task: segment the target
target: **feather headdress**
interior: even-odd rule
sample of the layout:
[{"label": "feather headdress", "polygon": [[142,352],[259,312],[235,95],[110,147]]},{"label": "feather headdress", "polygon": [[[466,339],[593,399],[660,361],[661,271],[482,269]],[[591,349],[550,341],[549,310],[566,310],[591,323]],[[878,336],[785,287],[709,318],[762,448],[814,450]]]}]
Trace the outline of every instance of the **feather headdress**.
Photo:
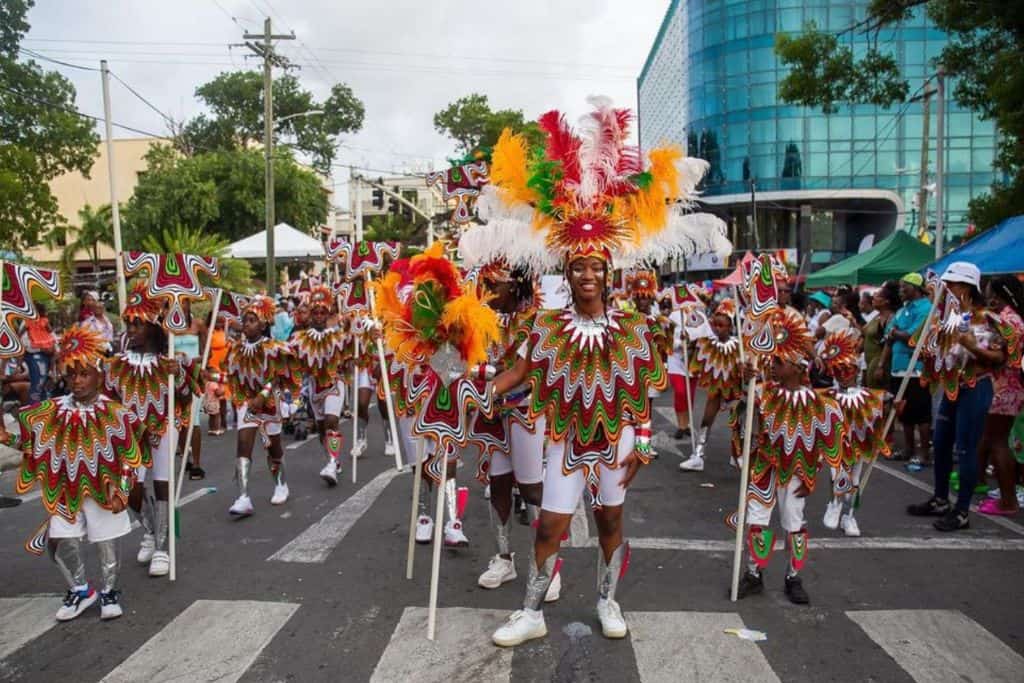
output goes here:
[{"label": "feather headdress", "polygon": [[630,295],[634,297],[654,299],[658,294],[657,281],[657,276],[655,272],[650,270],[640,270],[626,275],[626,288]]},{"label": "feather headdress", "polygon": [[108,347],[107,343],[96,331],[75,324],[68,327],[61,335],[57,358],[57,368],[62,374],[68,367],[81,366],[100,369]]},{"label": "feather headdress", "polygon": [[839,377],[845,375],[851,371],[856,371],[860,352],[861,337],[859,332],[851,328],[846,328],[830,333],[824,338],[819,357],[823,368],[831,377]]},{"label": "feather headdress", "polygon": [[320,285],[312,288],[309,294],[309,305],[313,308],[321,307],[326,308],[329,312],[334,310],[335,298],[329,287]]},{"label": "feather headdress", "polygon": [[162,301],[149,296],[146,282],[138,281],[133,287],[126,300],[122,318],[125,322],[140,321],[147,323],[158,323],[164,307]]},{"label": "feather headdress", "polygon": [[253,314],[262,322],[270,325],[273,321],[276,308],[275,302],[269,297],[265,295],[255,295],[251,299],[244,307],[242,313],[243,317],[248,314]]},{"label": "feather headdress", "polygon": [[542,115],[537,123],[546,136],[544,148],[529,150],[524,136],[504,131],[493,151],[489,185],[484,187],[477,203],[478,217],[486,223],[469,228],[460,239],[460,253],[468,265],[476,266],[504,256],[512,265],[528,265],[536,272],[553,271],[574,257],[593,256],[627,267],[679,255],[714,252],[724,256],[731,251],[723,222],[713,215],[688,213],[697,184],[708,167],[705,161],[684,158],[680,150],[670,147],[650,150],[646,169],[638,148],[626,144],[632,117],[630,110],[613,108],[608,98],[589,98],[593,109],[574,131],[560,112],[552,111]]}]

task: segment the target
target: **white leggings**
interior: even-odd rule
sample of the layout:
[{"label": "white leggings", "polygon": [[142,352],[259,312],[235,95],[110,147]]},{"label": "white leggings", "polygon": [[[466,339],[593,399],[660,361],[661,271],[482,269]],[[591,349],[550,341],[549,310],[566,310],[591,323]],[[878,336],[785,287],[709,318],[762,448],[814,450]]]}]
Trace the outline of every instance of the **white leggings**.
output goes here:
[{"label": "white leggings", "polygon": [[[551,444],[548,449],[548,463],[544,480],[542,509],[561,514],[572,514],[575,510],[586,485],[585,479],[582,469],[576,469],[566,476],[562,468],[564,457],[565,441]],[[624,503],[626,492],[621,483],[626,471],[623,467],[610,468],[602,464],[598,464],[599,479],[599,495],[603,506],[612,507],[619,506]],[[621,463],[634,449],[634,427],[625,426],[617,446],[617,463]]]},{"label": "white leggings", "polygon": [[538,484],[544,479],[543,464],[546,424],[545,416],[541,416],[536,420],[533,434],[514,419],[509,421],[510,454],[494,453],[491,457],[489,473],[491,477],[514,473],[516,482],[522,484]]}]

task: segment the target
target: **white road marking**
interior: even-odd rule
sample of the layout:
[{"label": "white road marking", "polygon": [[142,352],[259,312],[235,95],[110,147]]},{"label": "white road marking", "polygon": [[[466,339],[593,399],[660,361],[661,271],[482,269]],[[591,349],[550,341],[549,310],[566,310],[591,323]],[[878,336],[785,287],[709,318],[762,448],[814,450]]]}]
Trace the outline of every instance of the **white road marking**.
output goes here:
[{"label": "white road marking", "polygon": [[744,628],[745,624],[736,613],[668,612],[627,612],[625,616],[629,629],[639,676],[642,683],[729,682],[744,683],[756,681],[768,683],[779,681],[760,649],[755,643],[724,633],[726,628]]},{"label": "white road marking", "polygon": [[307,435],[306,439],[300,441],[296,441],[285,446],[285,450],[293,450],[297,449],[301,447],[311,440],[318,437],[317,433],[311,433]]},{"label": "white road marking", "polygon": [[155,683],[162,681],[214,681],[229,683],[241,678],[278,631],[285,625],[300,606],[294,603],[242,601],[197,600],[105,677],[101,683],[133,683],[140,680]]},{"label": "white road marking", "polygon": [[341,542],[358,520],[371,506],[391,481],[399,472],[394,469],[388,469],[378,475],[346,500],[330,511],[320,520],[268,558],[268,560],[307,563],[322,563]]},{"label": "white road marking", "polygon": [[61,598],[56,594],[49,596],[0,598],[0,612],[3,616],[0,620],[0,660],[4,659],[32,640],[42,635],[58,623],[55,619],[55,614],[60,605]]},{"label": "white road marking", "polygon": [[217,492],[217,487],[206,486],[181,497],[176,506],[180,508],[181,507],[209,494]]},{"label": "white road marking", "polygon": [[1024,671],[1024,658],[980,625],[956,610],[882,610],[878,611],[847,611],[847,616],[861,627],[870,638],[887,652],[915,681],[931,683],[943,682],[982,681],[994,683],[1019,682]]},{"label": "white road marking", "polygon": [[[952,550],[993,551],[1024,551],[1024,539],[958,536],[954,537],[943,536],[934,538],[914,537],[849,538],[841,537],[812,537],[809,541],[810,548],[820,550],[903,550],[926,551]],[[632,549],[657,550],[672,550],[702,552],[733,552],[735,542],[723,540],[644,537],[628,538]],[[588,547],[596,547],[598,542],[596,537],[589,537],[584,545]]]},{"label": "white road marking", "polygon": [[663,417],[670,425],[675,426],[677,425],[677,418],[674,410],[672,407],[664,406],[655,406],[656,413]]},{"label": "white road marking", "polygon": [[[927,484],[895,468],[888,465],[876,462],[875,468],[908,484],[931,495],[934,491],[932,484]],[[985,519],[990,522],[1020,535],[1024,535],[1024,526],[1010,520],[1004,517],[984,515],[978,514],[975,518]]]},{"label": "white road marking", "polygon": [[573,514],[570,526],[570,547],[586,547],[590,533],[586,507],[586,499],[582,496]]},{"label": "white road marking", "polygon": [[420,683],[508,683],[511,679],[513,649],[499,648],[490,644],[490,635],[508,615],[508,611],[456,607],[439,609],[437,617],[437,638],[434,642],[426,639],[428,609],[420,607],[407,607],[371,677],[371,683],[395,683],[409,681]]}]

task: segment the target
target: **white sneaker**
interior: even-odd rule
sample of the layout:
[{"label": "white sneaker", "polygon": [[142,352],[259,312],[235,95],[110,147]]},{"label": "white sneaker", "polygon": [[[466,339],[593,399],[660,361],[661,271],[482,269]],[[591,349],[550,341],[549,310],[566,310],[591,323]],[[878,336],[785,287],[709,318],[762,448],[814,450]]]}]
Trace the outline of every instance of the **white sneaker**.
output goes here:
[{"label": "white sneaker", "polygon": [[152,559],[155,548],[155,539],[153,535],[149,534],[144,534],[137,556],[137,562],[140,564],[148,564]]},{"label": "white sneaker", "polygon": [[150,563],[148,572],[150,577],[158,577],[165,576],[169,573],[170,565],[170,561],[169,554],[165,551],[155,551]]},{"label": "white sneaker", "polygon": [[544,602],[548,603],[557,601],[560,597],[561,585],[561,572],[556,573],[547,590],[544,598]]},{"label": "white sneaker", "polygon": [[597,612],[602,628],[602,633],[606,638],[615,639],[624,638],[627,634],[628,630],[619,606],[615,600],[599,599],[597,606]]},{"label": "white sneaker", "polygon": [[491,494],[490,484],[485,485],[484,494],[484,499],[486,500],[490,500]]},{"label": "white sneaker", "polygon": [[395,448],[393,443],[389,440],[385,441],[384,454],[386,456],[395,456]]},{"label": "white sneaker", "polygon": [[242,495],[237,498],[229,509],[229,514],[241,517],[248,516],[253,514],[253,506],[250,497],[246,495]]},{"label": "white sneaker", "polygon": [[828,528],[833,530],[838,528],[842,511],[842,503],[834,499],[828,503],[823,518],[823,524]]},{"label": "white sneaker", "polygon": [[487,589],[495,589],[499,587],[504,583],[515,580],[517,576],[514,564],[514,553],[513,558],[509,559],[502,558],[500,555],[496,555],[491,558],[487,569],[478,579],[478,585]]},{"label": "white sneaker", "polygon": [[547,636],[546,624],[542,612],[523,609],[515,612],[510,616],[504,625],[494,632],[492,639],[495,645],[502,647],[513,647],[530,640]]},{"label": "white sneaker", "polygon": [[852,537],[859,537],[861,534],[858,523],[854,517],[848,514],[842,516],[841,521],[842,529],[845,536]]},{"label": "white sneaker", "polygon": [[679,469],[682,471],[700,472],[704,470],[704,458],[697,455],[692,455],[691,457],[679,464]]},{"label": "white sneaker", "polygon": [[274,492],[270,500],[272,505],[279,505],[283,504],[288,500],[289,494],[289,489],[287,483],[275,485]]},{"label": "white sneaker", "polygon": [[328,461],[320,471],[319,476],[330,486],[336,486],[338,482],[338,468],[334,461]]},{"label": "white sneaker", "polygon": [[58,622],[70,621],[78,616],[89,607],[96,602],[99,596],[98,592],[91,588],[85,593],[72,590],[67,591],[65,598],[55,617]]},{"label": "white sneaker", "polygon": [[462,524],[460,520],[449,520],[446,524],[444,530],[444,545],[450,547],[465,547],[470,544],[462,529]]},{"label": "white sneaker", "polygon": [[123,615],[123,611],[119,603],[119,591],[114,590],[107,593],[100,593],[101,609],[101,620],[109,620],[118,618]]},{"label": "white sneaker", "polygon": [[433,538],[434,523],[431,517],[424,515],[420,515],[417,521],[417,525],[415,533],[415,542],[421,544],[430,544]]}]

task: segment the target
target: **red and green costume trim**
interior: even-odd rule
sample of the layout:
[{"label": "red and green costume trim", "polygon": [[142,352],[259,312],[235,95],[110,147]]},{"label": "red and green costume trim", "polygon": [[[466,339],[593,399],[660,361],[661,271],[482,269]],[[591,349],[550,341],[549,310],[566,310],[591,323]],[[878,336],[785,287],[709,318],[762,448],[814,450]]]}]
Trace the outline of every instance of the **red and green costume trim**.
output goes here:
[{"label": "red and green costume trim", "polygon": [[[272,384],[283,390],[298,391],[301,381],[301,367],[290,346],[284,342],[263,337],[253,342],[244,339],[233,341],[230,345],[224,361],[228,384],[234,405],[239,408],[244,402],[251,402],[264,391],[265,385]],[[266,398],[260,415],[264,417],[277,417],[277,408],[275,394],[271,393],[270,397]]]},{"label": "red and green costume trim", "polygon": [[73,523],[85,498],[90,497],[103,508],[110,509],[111,502],[107,485],[114,491],[123,492],[124,484],[133,480],[134,468],[151,465],[150,453],[145,436],[146,427],[131,409],[101,394],[88,406],[80,405],[69,395],[41,402],[25,408],[17,415],[19,431],[13,435],[12,446],[24,452],[16,488],[18,494],[26,493],[37,480],[42,490],[42,503],[50,515],[59,515]]},{"label": "red and green costume trim", "polygon": [[828,464],[832,467],[838,467],[840,462],[848,467],[862,461],[872,460],[880,455],[886,458],[891,457],[891,449],[883,437],[881,428],[885,413],[886,392],[860,387],[852,387],[845,389],[832,390],[832,395],[838,402],[843,414],[845,425],[845,442],[838,460],[829,460]]},{"label": "red and green costume trim", "polygon": [[732,336],[723,342],[716,337],[696,339],[694,354],[690,361],[691,376],[697,379],[698,386],[707,390],[708,394],[718,394],[725,403],[740,399],[743,393],[740,366],[740,343],[737,337]]},{"label": "red and green costume trim", "polygon": [[296,362],[301,368],[303,375],[311,382],[313,390],[313,399],[318,400],[337,391],[337,385],[342,376],[342,361],[347,340],[343,332],[336,328],[329,328],[322,331],[309,328],[299,332],[291,343]]},{"label": "red and green costume trim", "polygon": [[143,422],[150,437],[158,439],[166,433],[167,423],[168,388],[167,377],[173,373],[175,380],[176,396],[185,399],[176,401],[175,410],[175,425],[179,428],[187,427],[190,416],[190,395],[202,395],[201,370],[195,361],[182,358],[174,359],[157,354],[126,351],[112,358],[107,364],[104,379],[105,390],[133,412]]}]

